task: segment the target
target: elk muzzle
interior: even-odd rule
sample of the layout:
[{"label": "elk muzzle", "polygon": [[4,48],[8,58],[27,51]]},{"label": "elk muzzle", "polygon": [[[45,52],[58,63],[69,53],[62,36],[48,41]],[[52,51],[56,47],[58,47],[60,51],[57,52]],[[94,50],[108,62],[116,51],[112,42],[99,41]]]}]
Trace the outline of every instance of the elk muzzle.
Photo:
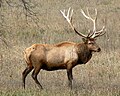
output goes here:
[{"label": "elk muzzle", "polygon": [[97,47],[93,48],[93,51],[96,52],[100,52],[101,50],[101,48],[96,46]]}]

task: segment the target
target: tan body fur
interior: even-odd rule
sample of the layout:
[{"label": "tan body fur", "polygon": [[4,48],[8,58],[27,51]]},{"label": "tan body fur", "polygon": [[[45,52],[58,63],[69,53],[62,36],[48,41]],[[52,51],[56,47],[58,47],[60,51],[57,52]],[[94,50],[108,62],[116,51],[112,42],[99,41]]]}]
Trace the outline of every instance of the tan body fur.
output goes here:
[{"label": "tan body fur", "polygon": [[[25,50],[24,57],[27,63],[34,67],[36,66],[36,63],[40,65],[37,66],[41,66],[41,69],[49,70],[49,71],[60,69],[67,69],[67,66],[75,67],[73,66],[77,65],[77,61],[78,62],[82,64],[87,62],[90,58],[92,54],[90,55],[91,54],[86,54],[85,51],[84,50],[88,49],[86,48],[83,48],[80,46],[84,44],[78,44],[71,42],[63,42],[55,45],[43,44],[35,44]],[[83,51],[85,52],[83,53],[79,51],[81,50],[78,49],[82,49],[81,51]],[[84,55],[89,55],[88,58]],[[69,61],[71,63],[68,65]],[[80,61],[79,58],[79,57],[81,57]],[[82,55],[82,56],[79,55],[83,54]],[[80,48],[78,48],[79,46]],[[88,51],[90,50],[86,50]],[[87,52],[89,53],[91,52]],[[37,61],[39,62],[36,62]]]}]

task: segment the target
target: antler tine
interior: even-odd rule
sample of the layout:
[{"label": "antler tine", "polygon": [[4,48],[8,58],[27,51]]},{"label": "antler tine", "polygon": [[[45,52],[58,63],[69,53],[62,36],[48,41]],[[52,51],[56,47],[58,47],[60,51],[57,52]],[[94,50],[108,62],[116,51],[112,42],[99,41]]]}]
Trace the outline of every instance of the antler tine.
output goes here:
[{"label": "antler tine", "polygon": [[97,31],[96,34],[100,34],[104,31],[105,27],[104,25],[101,30]]},{"label": "antler tine", "polygon": [[92,19],[90,20],[94,21],[90,15],[89,10],[87,7],[87,12],[89,19]]},{"label": "antler tine", "polygon": [[93,23],[93,32],[90,36],[90,33],[88,33],[89,35],[88,36],[90,37],[94,35],[95,35],[96,29],[96,25],[97,13],[97,9],[95,9],[95,19],[93,19],[90,15],[88,8],[87,9],[87,16],[85,13],[81,8],[81,13],[82,13],[84,17],[92,21]]},{"label": "antler tine", "polygon": [[[106,33],[106,29],[105,26],[102,27],[102,29],[96,32],[95,37],[94,38],[104,35]],[[105,30],[105,31],[104,30]],[[104,31],[104,32],[103,31]]]},{"label": "antler tine", "polygon": [[86,15],[84,11],[81,9],[81,12],[85,18],[90,19],[90,17]]},{"label": "antler tine", "polygon": [[67,13],[67,17],[68,19],[70,15],[70,11],[71,7],[70,6]]},{"label": "antler tine", "polygon": [[95,21],[97,18],[97,12],[98,14],[96,7],[95,9]]},{"label": "antler tine", "polygon": [[[81,12],[85,18],[89,19],[94,22],[96,19],[96,16],[95,19],[94,19],[90,16],[88,8],[87,9],[87,16],[85,13],[81,8]],[[95,12],[97,17],[97,9],[95,9]]]},{"label": "antler tine", "polygon": [[94,25],[93,29],[93,33],[91,35],[92,38],[94,38],[96,33],[96,26],[97,14],[97,9],[95,7],[95,19],[93,19],[93,25],[94,23],[93,27]]},{"label": "antler tine", "polygon": [[72,21],[73,10],[72,8],[70,16],[70,20],[72,23],[71,19]]},{"label": "antler tine", "polygon": [[61,12],[63,16],[67,21],[70,25],[71,27],[75,32],[76,33],[81,36],[86,38],[87,36],[83,34],[78,32],[73,25],[72,22],[73,9],[69,8],[67,12],[67,16],[65,13],[65,11],[61,11],[60,9],[60,13]]}]

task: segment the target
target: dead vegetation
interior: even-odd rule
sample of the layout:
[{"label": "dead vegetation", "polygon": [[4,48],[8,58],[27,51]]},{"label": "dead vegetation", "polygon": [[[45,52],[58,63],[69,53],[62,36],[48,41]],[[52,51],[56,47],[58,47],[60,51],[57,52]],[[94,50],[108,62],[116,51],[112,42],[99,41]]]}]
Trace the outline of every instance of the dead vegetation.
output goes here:
[{"label": "dead vegetation", "polygon": [[[14,2],[11,0],[0,0],[0,31],[1,37],[6,41],[0,40],[0,71],[0,95],[5,96],[9,94],[12,95],[16,94],[18,95],[33,96],[33,95],[37,96],[43,94],[43,95],[60,96],[60,95],[65,96],[75,95],[75,96],[79,95],[84,96],[84,95],[89,96],[111,96],[116,95],[114,96],[120,95],[120,36],[120,0],[86,0],[82,1],[78,0],[75,1],[71,0],[46,0],[46,2],[42,0],[23,0],[27,1],[28,5],[25,5],[36,14],[34,16],[27,13],[29,15],[26,19],[25,8],[23,5],[22,0],[14,0]],[[90,10],[90,14],[94,8],[97,8],[99,13],[98,18],[97,29],[101,29],[104,23],[104,19],[106,19],[106,26],[107,32],[104,36],[97,40],[102,49],[101,54],[95,54],[93,58],[85,65],[78,66],[73,69],[74,81],[73,92],[69,91],[66,86],[67,82],[66,71],[55,71],[53,72],[41,71],[40,75],[38,75],[38,79],[42,78],[41,81],[42,85],[45,86],[45,90],[39,92],[33,82],[30,75],[28,75],[27,82],[27,89],[24,91],[21,86],[22,80],[21,73],[26,66],[25,62],[23,59],[23,50],[29,46],[34,43],[47,43],[51,44],[56,43],[63,41],[68,41],[81,42],[81,38],[77,36],[72,31],[69,25],[64,20],[59,10],[71,7],[75,10],[73,22],[76,22],[75,26],[77,30],[81,30],[79,31],[86,34],[87,30],[92,27],[92,23],[89,23],[89,21],[86,21],[84,17],[80,13],[80,9],[86,9],[87,6]],[[13,4],[15,6],[9,6]],[[7,44],[6,46],[5,41]]]}]

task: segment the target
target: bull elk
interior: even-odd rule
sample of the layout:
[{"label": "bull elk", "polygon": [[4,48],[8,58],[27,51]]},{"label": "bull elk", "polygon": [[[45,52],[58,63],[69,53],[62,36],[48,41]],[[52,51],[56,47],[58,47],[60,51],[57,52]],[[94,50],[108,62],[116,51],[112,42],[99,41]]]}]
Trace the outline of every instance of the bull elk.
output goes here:
[{"label": "bull elk", "polygon": [[88,8],[87,11],[87,15],[81,8],[81,13],[82,13],[84,17],[92,21],[93,23],[93,30],[88,32],[88,35],[85,35],[77,31],[73,25],[72,22],[73,9],[69,8],[67,12],[67,16],[65,10],[63,11],[60,10],[63,16],[67,21],[70,25],[71,27],[74,31],[76,33],[80,36],[83,37],[83,42],[81,43],[67,42],[63,42],[56,44],[34,44],[30,47],[25,49],[27,50],[24,51],[24,57],[27,64],[27,66],[25,70],[24,70],[22,74],[23,86],[25,89],[25,79],[28,74],[33,70],[32,75],[32,77],[37,85],[42,89],[43,88],[39,81],[38,82],[37,76],[41,69],[49,71],[57,70],[62,69],[66,69],[67,71],[67,75],[69,83],[69,87],[72,88],[72,82],[73,78],[72,71],[73,67],[80,64],[85,64],[91,59],[93,51],[94,52],[99,52],[101,51],[100,47],[96,44],[95,39],[97,37],[101,36],[105,34],[105,26],[103,26],[101,30],[97,31],[96,30],[97,8],[96,10],[95,8],[95,18],[92,18],[89,13]]}]

